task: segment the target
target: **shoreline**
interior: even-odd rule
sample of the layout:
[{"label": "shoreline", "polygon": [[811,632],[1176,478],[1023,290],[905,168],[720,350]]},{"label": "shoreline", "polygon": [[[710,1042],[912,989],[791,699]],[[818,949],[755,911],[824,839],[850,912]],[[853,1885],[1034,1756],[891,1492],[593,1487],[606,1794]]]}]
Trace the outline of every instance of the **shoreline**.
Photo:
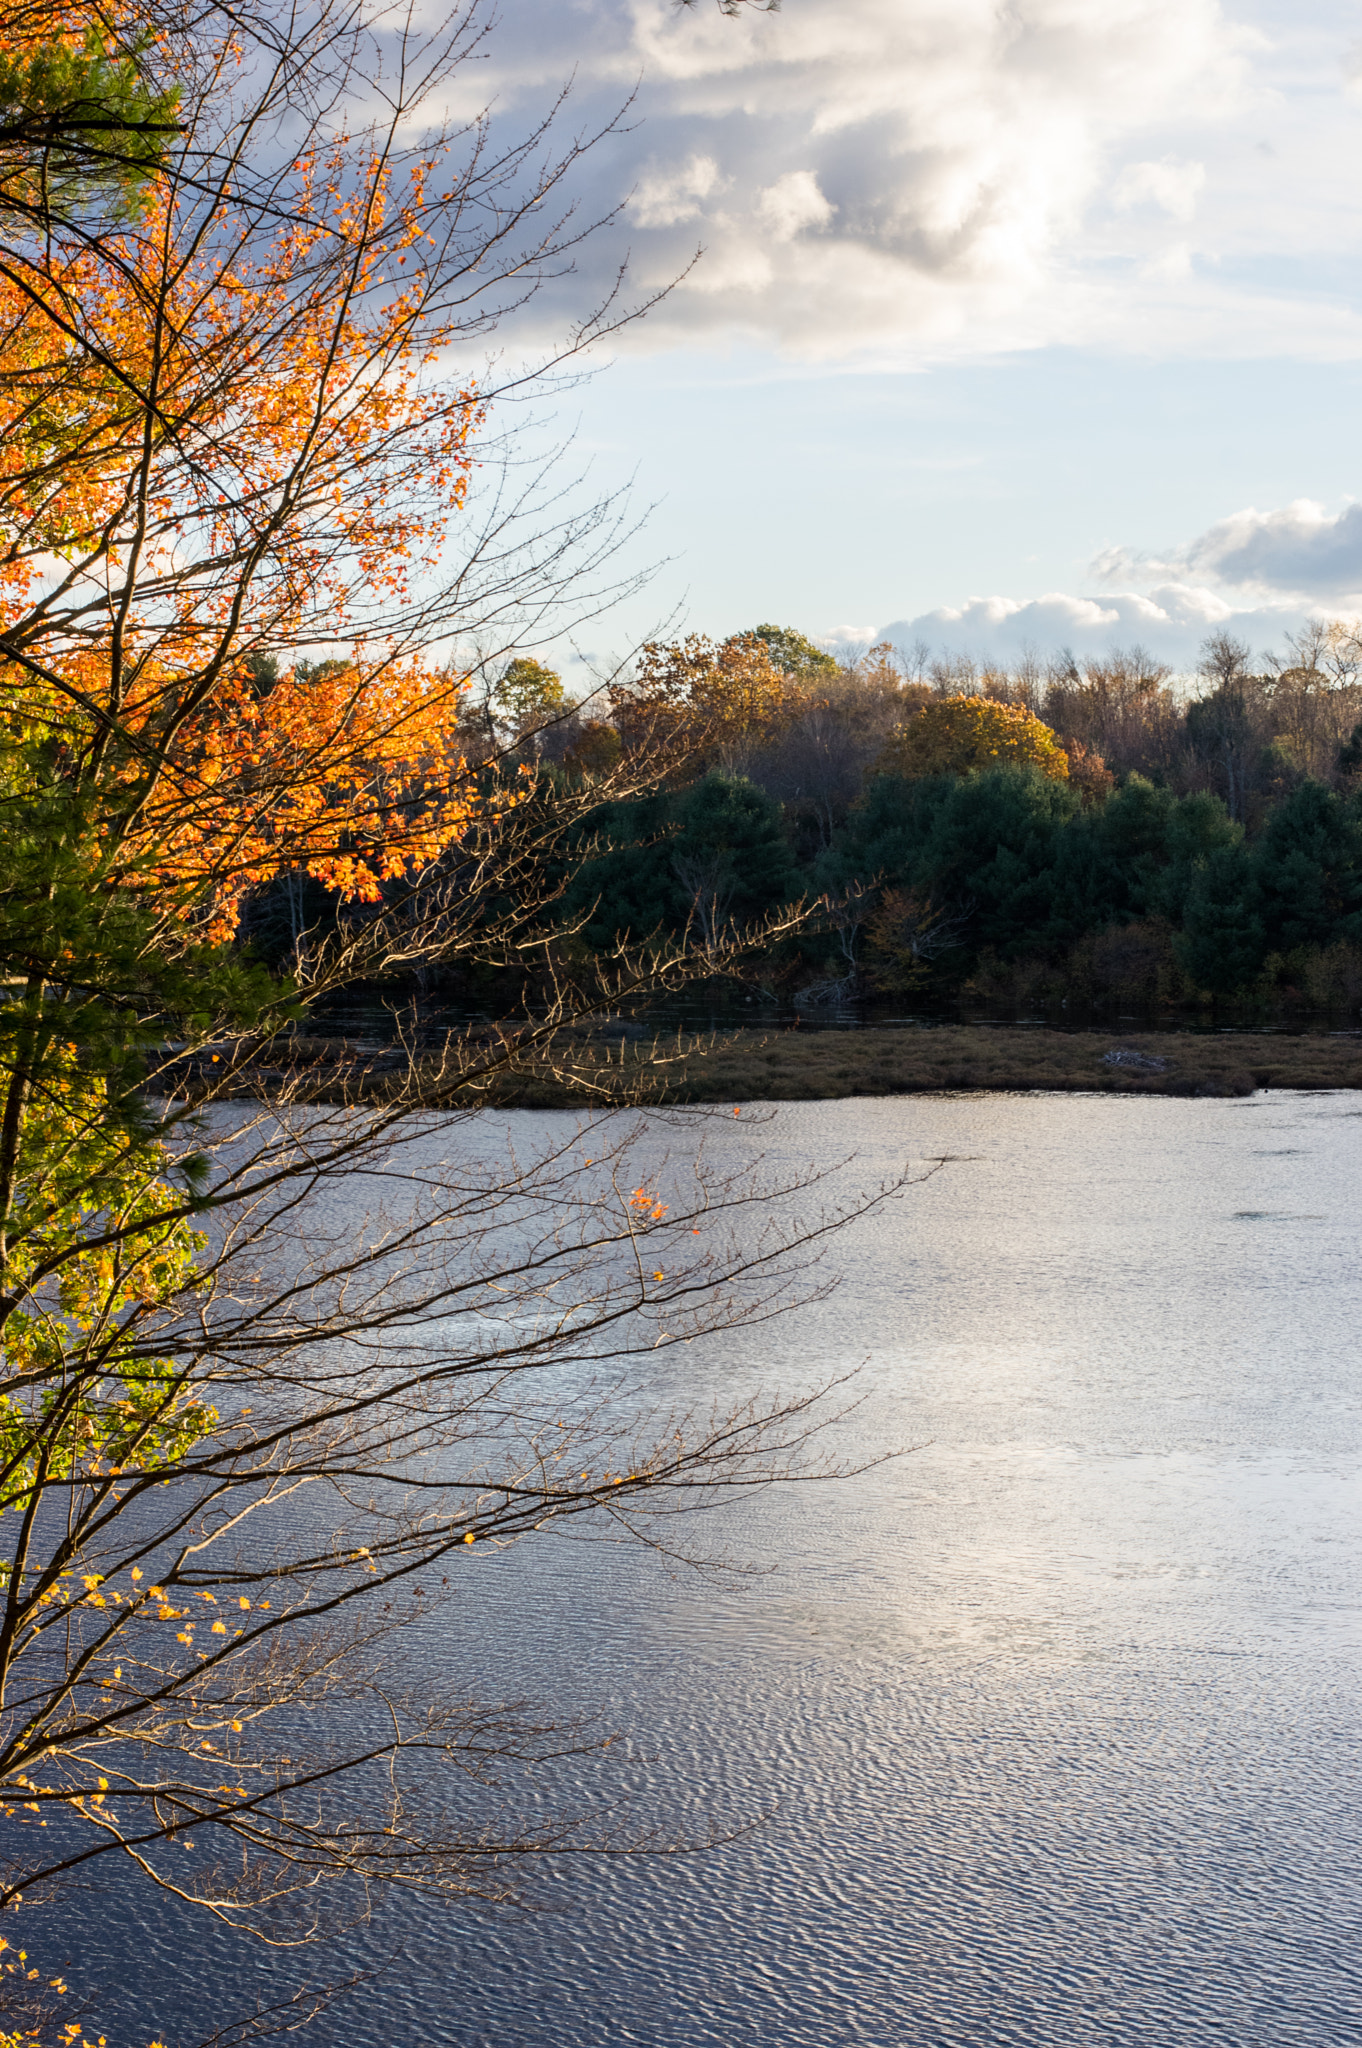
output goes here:
[{"label": "shoreline", "polygon": [[[468,1094],[494,1107],[555,1108],[634,1103],[644,1106],[845,1099],[922,1093],[1069,1092],[1213,1098],[1244,1097],[1264,1088],[1292,1090],[1362,1089],[1362,1033],[1327,1037],[1161,1032],[1071,1032],[1031,1026],[946,1025],[849,1031],[743,1030],[704,1040],[673,1035],[638,1041],[595,1037],[560,1044],[551,1058],[534,1059]],[[364,1058],[352,1047],[323,1049],[315,1044],[298,1069],[270,1072],[262,1089],[243,1073],[234,1094],[267,1098],[284,1084],[290,1094],[317,1102],[380,1101],[402,1092],[396,1061]]]}]

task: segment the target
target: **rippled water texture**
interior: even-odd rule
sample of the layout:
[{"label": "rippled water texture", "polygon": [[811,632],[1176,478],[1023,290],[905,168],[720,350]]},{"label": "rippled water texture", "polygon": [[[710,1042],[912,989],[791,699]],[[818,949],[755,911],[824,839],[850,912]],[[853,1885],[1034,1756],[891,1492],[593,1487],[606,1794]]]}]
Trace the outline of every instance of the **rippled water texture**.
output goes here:
[{"label": "rippled water texture", "polygon": [[[775,1570],[742,1586],[670,1574],[638,1552],[548,1539],[488,1564],[467,1629],[444,1647],[480,1684],[602,1710],[629,1738],[621,1776],[664,1816],[762,1824],[728,1845],[687,1861],[568,1866],[530,1917],[484,1912],[382,1915],[351,1952],[402,1957],[316,2026],[328,2048],[586,2048],[586,2044],[842,2044],[1320,2044],[1362,2040],[1359,1842],[1359,1407],[1358,1096],[1261,1096],[1242,1102],[1057,1097],[917,1098],[784,1107],[763,1135],[732,1126],[723,1142],[821,1157],[855,1148],[872,1171],[941,1152],[961,1158],[841,1243],[842,1291],[795,1321],[675,1366],[690,1388],[753,1371],[789,1387],[864,1362],[860,1447],[921,1446],[865,1479],[752,1499],[711,1531]],[[111,1995],[100,2022],[123,2048],[132,2017],[191,2023],[236,2005],[260,1959],[151,1909],[118,1969],[137,2011]]]}]

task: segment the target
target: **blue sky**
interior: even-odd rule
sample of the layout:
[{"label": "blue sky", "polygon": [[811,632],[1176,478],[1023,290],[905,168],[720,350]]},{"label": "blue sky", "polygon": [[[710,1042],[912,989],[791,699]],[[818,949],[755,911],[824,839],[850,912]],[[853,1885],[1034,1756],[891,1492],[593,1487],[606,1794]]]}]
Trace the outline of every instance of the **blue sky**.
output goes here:
[{"label": "blue sky", "polygon": [[630,478],[653,515],[628,560],[665,558],[647,590],[584,633],[585,653],[616,654],[660,624],[717,634],[771,618],[823,637],[888,636],[991,655],[1069,644],[1082,653],[1137,640],[1180,667],[1219,624],[1267,646],[1308,615],[1362,615],[1362,505],[1356,510],[1362,332],[1362,4],[1276,0],[785,0],[781,13],[725,20],[708,0],[684,10],[665,0],[540,0],[503,20],[471,86],[520,119],[573,71],[575,118],[589,118],[637,88],[631,128],[591,158],[581,195],[588,208],[631,195],[623,217],[540,307],[545,323],[572,318],[626,253],[635,289],[652,289],[704,253],[664,305],[617,343],[611,364],[557,405],[601,487]]}]

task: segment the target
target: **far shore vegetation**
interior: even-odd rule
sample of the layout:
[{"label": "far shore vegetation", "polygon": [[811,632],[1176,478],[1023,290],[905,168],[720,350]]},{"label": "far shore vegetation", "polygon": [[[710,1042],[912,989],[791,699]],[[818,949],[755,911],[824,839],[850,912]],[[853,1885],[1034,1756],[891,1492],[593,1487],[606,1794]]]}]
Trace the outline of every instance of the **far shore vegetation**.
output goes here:
[{"label": "far shore vegetation", "polygon": [[[738,1025],[745,1002],[808,1022],[853,1008],[869,1023],[891,1011],[963,1022],[1009,1015],[1110,1026],[1311,1021],[1344,1030],[1362,1025],[1362,640],[1347,622],[1316,621],[1276,652],[1258,655],[1222,633],[1205,641],[1196,677],[1180,679],[1137,648],[1081,662],[1066,654],[1005,669],[883,645],[841,661],[793,628],[764,624],[729,638],[650,646],[619,675],[574,700],[556,671],[523,654],[474,674],[460,705],[458,744],[487,793],[572,822],[556,841],[554,880],[528,921],[543,949],[438,964],[364,988],[366,1002],[465,1021],[542,1016],[562,978],[589,976],[621,946],[709,952],[713,1005]],[[307,958],[353,911],[318,879],[296,871],[279,874],[244,903],[238,943],[273,974],[305,977]],[[625,1008],[651,1034],[657,1012]]]},{"label": "far shore vegetation", "polygon": [[[743,1104],[964,1091],[1039,1091],[1206,1097],[1244,1096],[1260,1088],[1314,1090],[1362,1087],[1362,1035],[1175,1031],[1127,1034],[985,1024],[814,1030],[786,1026],[715,1034],[651,1033],[626,1038],[606,1024],[488,1074],[481,1098],[488,1106],[541,1109],[624,1105]],[[328,1103],[381,1102],[406,1084],[407,1056],[338,1040],[300,1039],[264,1071],[239,1071],[238,1095]]]}]

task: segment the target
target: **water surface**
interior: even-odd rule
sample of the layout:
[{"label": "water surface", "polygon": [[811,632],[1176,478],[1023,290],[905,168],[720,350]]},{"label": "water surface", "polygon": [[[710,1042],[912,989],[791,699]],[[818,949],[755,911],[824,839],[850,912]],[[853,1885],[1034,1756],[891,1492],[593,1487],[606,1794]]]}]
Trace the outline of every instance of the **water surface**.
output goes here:
[{"label": "water surface", "polygon": [[[687,1395],[768,1381],[793,1389],[859,1365],[866,1397],[843,1451],[919,1447],[859,1479],[747,1498],[696,1535],[771,1568],[751,1581],[695,1575],[618,1545],[545,1538],[488,1562],[461,1624],[419,1646],[482,1689],[599,1711],[624,1744],[578,1772],[584,1800],[633,1793],[639,1814],[691,1831],[747,1828],[728,1844],[682,1860],[573,1863],[549,1874],[534,1913],[383,1911],[345,1950],[360,1961],[400,1956],[305,2036],[331,2048],[551,2048],[1003,2044],[1240,2044],[1252,2048],[1362,2040],[1362,1617],[1362,1380],[1356,1095],[1261,1095],[1239,1102],[1060,1096],[919,1097],[783,1106],[760,1132],[735,1123],[721,1142],[817,1159],[853,1150],[871,1175],[943,1153],[956,1161],[841,1240],[841,1291],[783,1324],[671,1356]],[[136,1925],[87,1937],[110,1987],[99,2017],[116,2048],[238,2008],[251,1981],[286,1983],[297,1970],[143,1900]]]}]

